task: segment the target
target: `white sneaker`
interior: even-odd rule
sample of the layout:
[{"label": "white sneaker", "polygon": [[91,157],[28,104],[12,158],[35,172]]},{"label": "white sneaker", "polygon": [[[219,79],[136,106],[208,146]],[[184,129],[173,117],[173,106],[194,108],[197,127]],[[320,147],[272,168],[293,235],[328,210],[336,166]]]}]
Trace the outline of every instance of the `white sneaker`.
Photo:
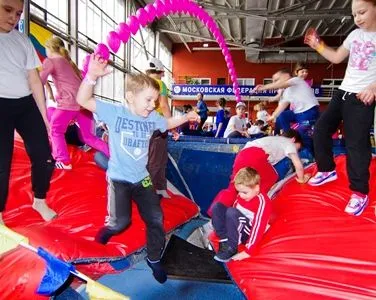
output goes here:
[{"label": "white sneaker", "polygon": [[67,164],[67,165],[60,161],[56,161],[55,166],[55,168],[60,169],[68,170],[72,170],[72,166],[71,164]]},{"label": "white sneaker", "polygon": [[359,216],[363,212],[367,205],[369,200],[368,195],[367,195],[364,197],[359,196],[355,194],[352,194],[348,203],[345,209],[345,212],[352,215]]},{"label": "white sneaker", "polygon": [[325,172],[317,172],[308,182],[309,185],[313,186],[317,186],[325,184],[329,182],[334,181],[338,178],[336,171],[334,170],[335,171]]}]

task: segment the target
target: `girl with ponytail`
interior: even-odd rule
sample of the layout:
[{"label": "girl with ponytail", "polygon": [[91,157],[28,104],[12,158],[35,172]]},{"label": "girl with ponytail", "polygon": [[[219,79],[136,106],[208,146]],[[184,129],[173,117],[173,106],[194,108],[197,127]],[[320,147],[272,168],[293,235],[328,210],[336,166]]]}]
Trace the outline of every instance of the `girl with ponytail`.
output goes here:
[{"label": "girl with ponytail", "polygon": [[65,138],[65,133],[69,124],[73,121],[77,122],[80,129],[80,136],[83,142],[109,156],[108,144],[98,138],[94,134],[94,121],[91,112],[81,109],[76,100],[77,93],[82,80],[81,73],[76,64],[72,61],[68,51],[65,47],[64,43],[59,37],[53,37],[45,42],[47,57],[43,63],[43,68],[40,74],[43,84],[45,84],[49,75],[51,75],[53,81],[57,92],[55,96],[57,104],[57,108],[54,112],[51,118],[50,123],[51,128],[52,154],[56,162],[55,167],[61,169],[72,169],[70,158]]}]

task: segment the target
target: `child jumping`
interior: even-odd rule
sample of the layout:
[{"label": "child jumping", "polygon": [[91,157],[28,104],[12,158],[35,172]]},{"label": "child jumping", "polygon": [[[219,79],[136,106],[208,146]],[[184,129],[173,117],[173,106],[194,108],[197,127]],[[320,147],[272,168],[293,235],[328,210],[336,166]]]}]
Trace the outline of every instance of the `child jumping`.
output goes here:
[{"label": "child jumping", "polygon": [[43,68],[40,74],[43,83],[45,84],[49,75],[51,75],[56,88],[57,93],[56,97],[57,107],[51,117],[51,126],[52,154],[56,161],[55,168],[68,170],[72,169],[67,145],[65,139],[65,134],[69,125],[75,119],[80,129],[81,141],[109,156],[108,147],[107,143],[98,138],[94,134],[94,122],[92,113],[86,110],[81,110],[80,106],[77,102],[76,97],[81,81],[81,73],[70,57],[68,52],[65,48],[64,43],[59,37],[54,37],[46,41],[47,58],[43,61]]},{"label": "child jumping", "polygon": [[[248,167],[239,170],[234,178],[234,185],[238,195],[232,204],[227,202],[226,205],[220,202],[215,203],[212,209],[212,224],[217,235],[220,239],[219,250],[214,259],[221,262],[226,262],[231,259],[236,260],[241,260],[250,257],[254,251],[264,232],[268,223],[272,208],[271,202],[267,195],[260,191],[260,176],[255,169]],[[245,251],[238,253],[238,245],[241,243],[245,245]]]},{"label": "child jumping", "polygon": [[327,46],[319,38],[316,33],[306,36],[305,42],[332,63],[339,63],[349,56],[348,64],[343,82],[331,100],[327,108],[316,123],[314,133],[315,158],[317,163],[318,173],[309,181],[309,185],[318,186],[337,179],[332,149],[332,136],[336,131],[342,119],[346,136],[347,162],[347,173],[349,178],[352,194],[345,209],[346,213],[357,216],[361,214],[368,204],[369,182],[370,175],[369,168],[371,157],[370,129],[373,123],[376,91],[376,62],[375,58],[376,48],[376,0],[352,0],[352,12],[355,24],[360,28],[353,30],[338,49],[334,49]]},{"label": "child jumping", "polygon": [[159,198],[154,189],[146,167],[148,158],[149,142],[152,135],[155,130],[165,131],[170,128],[174,128],[190,120],[199,120],[198,115],[194,112],[190,112],[186,115],[181,117],[165,118],[155,111],[155,103],[159,96],[159,85],[157,81],[143,74],[127,74],[125,100],[120,105],[93,99],[93,92],[97,79],[111,72],[105,68],[108,62],[92,54],[90,61],[87,74],[79,90],[77,98],[80,105],[91,111],[96,113],[99,119],[106,123],[109,131],[109,139],[110,155],[107,172],[108,188],[108,214],[105,225],[98,233],[95,239],[98,243],[106,244],[111,237],[122,232],[131,224],[131,199],[135,201],[141,216],[146,225],[147,245],[147,263],[152,270],[155,278],[159,283],[164,283],[168,277],[162,267],[160,260],[165,243],[165,234],[163,226],[163,216]]}]

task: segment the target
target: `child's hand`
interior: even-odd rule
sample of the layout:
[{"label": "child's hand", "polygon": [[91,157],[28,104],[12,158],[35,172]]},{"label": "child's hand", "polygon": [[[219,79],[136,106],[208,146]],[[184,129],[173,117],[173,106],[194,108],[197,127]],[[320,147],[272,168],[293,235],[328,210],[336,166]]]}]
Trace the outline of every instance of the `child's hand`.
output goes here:
[{"label": "child's hand", "polygon": [[90,79],[95,80],[99,77],[105,76],[106,75],[112,72],[112,70],[107,68],[107,64],[108,62],[100,57],[99,55],[91,54],[88,69],[87,75],[88,75]]},{"label": "child's hand", "polygon": [[250,94],[252,94],[262,90],[263,86],[262,84],[258,84],[260,85],[256,85],[253,90],[250,91]]},{"label": "child's hand", "polygon": [[376,93],[376,87],[375,87],[371,85],[367,87],[356,95],[358,99],[364,103],[366,105],[370,105],[375,101]]},{"label": "child's hand", "polygon": [[176,129],[171,129],[170,132],[172,133],[172,137],[174,141],[177,141],[180,137],[180,135]]},{"label": "child's hand", "polygon": [[320,38],[317,33],[317,31],[313,28],[309,28],[306,32],[304,39],[304,43],[308,45],[312,48],[316,50],[319,46],[321,42]]},{"label": "child's hand", "polygon": [[232,260],[237,261],[238,261],[251,257],[249,254],[244,251],[241,252],[232,257]]},{"label": "child's hand", "polygon": [[198,114],[196,112],[192,111],[191,111],[186,114],[186,115],[188,119],[188,121],[193,121],[200,122],[200,118]]},{"label": "child's hand", "polygon": [[296,177],[296,181],[299,183],[303,184],[307,183],[310,178],[311,178],[311,174],[304,174],[303,179],[303,180],[300,179]]}]

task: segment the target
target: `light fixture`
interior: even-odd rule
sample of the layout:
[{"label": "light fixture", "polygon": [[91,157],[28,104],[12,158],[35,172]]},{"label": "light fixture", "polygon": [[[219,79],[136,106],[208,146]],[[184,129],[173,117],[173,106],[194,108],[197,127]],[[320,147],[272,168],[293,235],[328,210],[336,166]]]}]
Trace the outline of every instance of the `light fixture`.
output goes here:
[{"label": "light fixture", "polygon": [[203,43],[203,47],[206,48],[210,47],[209,46],[209,44],[207,43]]}]

